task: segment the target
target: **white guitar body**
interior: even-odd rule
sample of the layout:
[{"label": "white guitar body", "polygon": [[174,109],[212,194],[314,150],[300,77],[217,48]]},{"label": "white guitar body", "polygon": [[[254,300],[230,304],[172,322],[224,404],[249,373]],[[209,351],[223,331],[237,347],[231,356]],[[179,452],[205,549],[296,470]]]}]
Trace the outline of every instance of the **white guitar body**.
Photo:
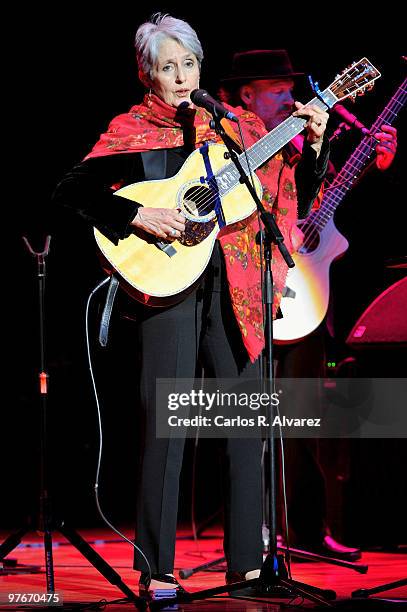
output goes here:
[{"label": "white guitar body", "polygon": [[348,240],[337,230],[332,217],[322,230],[318,232],[319,242],[314,250],[306,252],[298,252],[293,256],[296,266],[289,270],[286,282],[286,286],[293,297],[283,297],[280,306],[284,318],[275,320],[273,326],[273,335],[276,342],[282,344],[298,341],[305,337],[317,328],[325,316],[327,311],[329,300],[329,273],[331,263],[345,252],[349,245]]}]

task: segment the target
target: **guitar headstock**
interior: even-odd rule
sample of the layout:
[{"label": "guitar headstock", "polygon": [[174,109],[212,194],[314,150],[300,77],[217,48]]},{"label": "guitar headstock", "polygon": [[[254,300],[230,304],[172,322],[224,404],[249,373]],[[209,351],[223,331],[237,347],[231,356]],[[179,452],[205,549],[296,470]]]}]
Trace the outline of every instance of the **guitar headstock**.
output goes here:
[{"label": "guitar headstock", "polygon": [[362,95],[374,86],[374,81],[382,75],[371,63],[367,58],[364,58],[352,64],[339,75],[337,76],[335,80],[328,88],[330,92],[338,101],[350,97],[355,99],[357,95]]}]

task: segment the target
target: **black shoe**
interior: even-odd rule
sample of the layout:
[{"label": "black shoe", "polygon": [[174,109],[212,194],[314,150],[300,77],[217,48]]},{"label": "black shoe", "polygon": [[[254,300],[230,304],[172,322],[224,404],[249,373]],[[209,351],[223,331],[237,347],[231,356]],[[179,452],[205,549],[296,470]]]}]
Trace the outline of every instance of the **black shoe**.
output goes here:
[{"label": "black shoe", "polygon": [[310,552],[341,560],[353,562],[358,560],[362,557],[361,548],[354,548],[345,546],[334,539],[331,535],[327,534],[323,538],[322,542],[314,544],[295,545],[295,548],[301,549],[306,552]]},{"label": "black shoe", "polygon": [[356,561],[360,559],[362,555],[360,548],[353,547],[349,547],[345,546],[337,541],[330,535],[325,535],[325,536],[322,542],[322,550],[325,555],[343,560],[352,561]]},{"label": "black shoe", "polygon": [[162,599],[174,597],[176,595],[186,595],[187,592],[173,575],[167,574],[155,573],[151,574],[151,579],[148,572],[144,572],[140,574],[139,583],[139,595],[142,597],[147,597],[150,599],[154,599],[158,597]]}]

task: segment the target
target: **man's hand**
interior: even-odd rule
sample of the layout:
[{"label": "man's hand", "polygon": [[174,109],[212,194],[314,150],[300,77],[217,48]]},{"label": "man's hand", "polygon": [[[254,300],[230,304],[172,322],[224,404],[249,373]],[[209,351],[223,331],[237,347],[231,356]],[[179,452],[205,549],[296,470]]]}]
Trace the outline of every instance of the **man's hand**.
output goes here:
[{"label": "man's hand", "polygon": [[377,155],[376,160],[376,164],[378,169],[383,171],[388,169],[392,163],[396,153],[397,147],[397,132],[396,128],[387,125],[383,125],[380,131],[375,134],[374,137],[380,141],[376,146],[376,151]]}]

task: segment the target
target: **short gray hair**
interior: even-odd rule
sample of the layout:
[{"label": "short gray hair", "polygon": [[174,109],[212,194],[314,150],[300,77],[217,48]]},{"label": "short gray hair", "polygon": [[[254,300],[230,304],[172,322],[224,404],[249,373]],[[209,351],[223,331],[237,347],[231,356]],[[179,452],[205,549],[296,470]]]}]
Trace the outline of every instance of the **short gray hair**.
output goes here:
[{"label": "short gray hair", "polygon": [[193,53],[196,57],[200,67],[203,57],[203,53],[202,46],[194,29],[186,22],[180,19],[174,18],[167,14],[155,13],[150,19],[138,28],[135,39],[135,44],[139,69],[142,73],[151,78],[152,76],[152,70],[158,59],[159,48],[162,41],[169,38],[174,40]]}]

